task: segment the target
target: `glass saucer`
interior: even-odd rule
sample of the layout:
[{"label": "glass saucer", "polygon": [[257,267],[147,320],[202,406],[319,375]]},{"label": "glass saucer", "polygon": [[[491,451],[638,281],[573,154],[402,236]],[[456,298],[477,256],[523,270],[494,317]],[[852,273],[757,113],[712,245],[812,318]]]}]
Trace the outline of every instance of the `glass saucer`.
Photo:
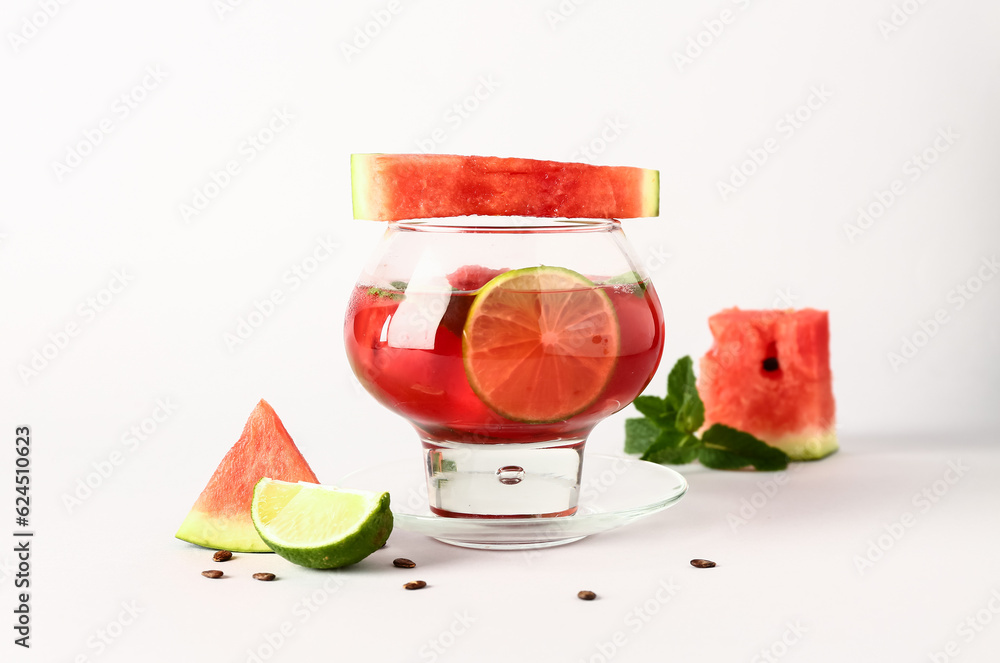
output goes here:
[{"label": "glass saucer", "polygon": [[433,515],[429,509],[421,457],[389,462],[350,474],[337,483],[340,487],[389,492],[395,527],[427,535],[448,544],[464,547],[486,549],[529,549],[561,545],[622,526],[671,506],[683,496],[689,486],[683,476],[671,469],[649,462],[627,458],[586,453],[584,459],[578,511],[575,515],[566,517],[499,519],[449,518]]}]

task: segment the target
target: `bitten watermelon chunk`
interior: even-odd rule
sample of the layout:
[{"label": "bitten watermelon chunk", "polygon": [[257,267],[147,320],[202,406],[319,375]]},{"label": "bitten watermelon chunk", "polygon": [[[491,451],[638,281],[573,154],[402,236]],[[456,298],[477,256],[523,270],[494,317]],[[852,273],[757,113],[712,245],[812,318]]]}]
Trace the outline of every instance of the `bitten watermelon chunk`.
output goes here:
[{"label": "bitten watermelon chunk", "polygon": [[299,451],[272,407],[262,399],[248,418],[240,438],[225,456],[177,532],[177,538],[205,547],[241,552],[271,552],[259,535],[250,517],[254,486],[263,477],[292,482],[320,483]]},{"label": "bitten watermelon chunk", "polygon": [[822,458],[838,449],[835,427],[835,407],[829,358],[829,329],[827,312],[810,309],[794,310],[743,310],[733,308],[722,311],[708,319],[715,344],[701,360],[698,388],[705,406],[705,426],[720,423],[745,431],[786,452],[792,460],[806,460]]},{"label": "bitten watermelon chunk", "polygon": [[351,157],[354,218],[386,221],[472,215],[586,218],[626,218],[658,216],[659,203],[659,173],[655,170],[512,158],[447,155],[394,154],[355,154]]}]

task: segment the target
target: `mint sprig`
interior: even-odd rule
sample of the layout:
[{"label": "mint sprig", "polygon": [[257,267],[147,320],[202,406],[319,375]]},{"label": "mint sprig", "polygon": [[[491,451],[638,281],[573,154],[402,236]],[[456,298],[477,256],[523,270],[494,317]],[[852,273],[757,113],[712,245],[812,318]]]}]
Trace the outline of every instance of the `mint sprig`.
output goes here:
[{"label": "mint sprig", "polygon": [[643,460],[666,464],[685,464],[698,460],[707,467],[718,469],[736,469],[751,466],[760,471],[773,471],[786,469],[789,459],[783,451],[769,445],[750,434],[721,424],[713,424],[698,438],[696,433],[704,423],[704,405],[698,393],[691,356],[686,356],[677,361],[668,377],[666,397],[640,396],[633,403],[643,417],[626,419],[625,453],[640,454]]}]

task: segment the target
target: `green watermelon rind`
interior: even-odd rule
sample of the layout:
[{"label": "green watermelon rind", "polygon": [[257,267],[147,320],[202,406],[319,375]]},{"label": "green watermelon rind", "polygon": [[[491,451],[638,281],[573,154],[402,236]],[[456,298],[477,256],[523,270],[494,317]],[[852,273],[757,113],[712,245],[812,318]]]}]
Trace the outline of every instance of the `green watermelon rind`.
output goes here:
[{"label": "green watermelon rind", "polygon": [[644,185],[644,190],[642,195],[644,216],[649,217],[659,217],[660,187],[660,175],[658,170],[647,170],[651,175]]},{"label": "green watermelon rind", "polygon": [[205,548],[218,550],[222,549],[234,552],[269,553],[273,551],[261,538],[253,524],[239,519],[226,519],[203,512],[191,510],[174,536],[179,539]]},{"label": "green watermelon rind", "polygon": [[799,433],[780,436],[772,438],[768,436],[758,436],[768,444],[784,451],[792,461],[805,461],[818,460],[826,457],[840,449],[835,429],[816,433]]},{"label": "green watermelon rind", "polygon": [[351,161],[352,197],[353,215],[355,219],[366,219],[372,213],[368,203],[371,203],[370,184],[372,179],[369,173],[373,164],[372,155],[362,154],[351,154]]}]

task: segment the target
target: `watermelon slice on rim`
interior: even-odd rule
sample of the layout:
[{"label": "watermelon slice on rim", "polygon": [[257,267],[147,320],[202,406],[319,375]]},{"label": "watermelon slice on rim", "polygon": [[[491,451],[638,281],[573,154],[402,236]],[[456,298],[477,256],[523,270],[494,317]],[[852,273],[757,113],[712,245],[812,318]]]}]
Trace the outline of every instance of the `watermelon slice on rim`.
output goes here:
[{"label": "watermelon slice on rim", "polygon": [[809,460],[822,458],[838,449],[835,425],[835,407],[829,358],[829,328],[827,312],[810,309],[794,310],[743,310],[733,308],[722,311],[708,319],[715,344],[701,360],[698,389],[705,406],[705,427],[720,423],[747,432],[784,451],[793,460]]},{"label": "watermelon slice on rim", "polygon": [[354,154],[351,159],[354,218],[384,221],[474,215],[584,218],[627,218],[659,216],[659,174],[656,170],[513,158],[448,155],[396,154]]},{"label": "watermelon slice on rim", "polygon": [[248,418],[240,438],[224,457],[196,502],[176,533],[177,538],[205,547],[240,552],[272,552],[259,535],[250,517],[254,486],[263,477],[292,482],[320,483],[299,451],[272,407],[262,399]]}]

